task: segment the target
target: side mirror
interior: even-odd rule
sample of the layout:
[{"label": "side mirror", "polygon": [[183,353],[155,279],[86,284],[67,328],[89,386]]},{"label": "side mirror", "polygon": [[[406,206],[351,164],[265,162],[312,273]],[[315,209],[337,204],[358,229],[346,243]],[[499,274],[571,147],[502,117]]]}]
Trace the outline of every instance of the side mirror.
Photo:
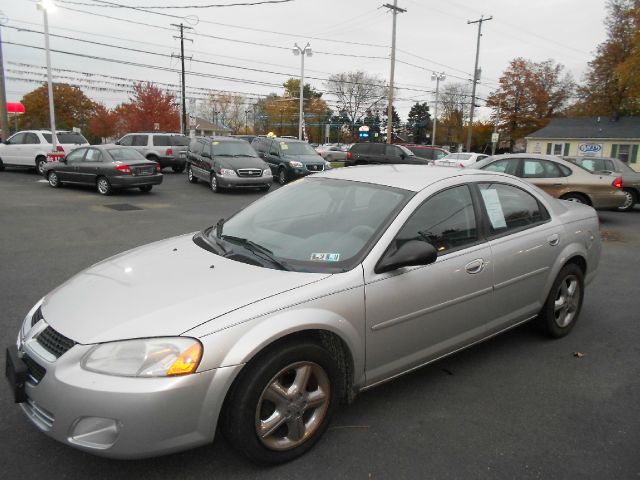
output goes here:
[{"label": "side mirror", "polygon": [[277,152],[272,152],[271,155],[278,157],[280,157],[280,153],[276,151]]},{"label": "side mirror", "polygon": [[118,141],[114,142],[115,145],[121,145],[121,143],[119,139]]},{"label": "side mirror", "polygon": [[261,151],[258,152],[259,157],[264,159],[265,157],[265,152]]},{"label": "side mirror", "polygon": [[398,269],[404,267],[412,266],[427,265],[435,262],[437,258],[437,252],[434,246],[424,241],[414,240],[410,240],[396,250],[392,252],[387,251],[377,264],[374,270],[378,274]]},{"label": "side mirror", "polygon": [[401,153],[400,156],[401,159],[404,160],[406,159],[407,155],[405,153]]},{"label": "side mirror", "polygon": [[67,159],[68,158],[64,157],[59,160],[61,163],[65,163],[66,165],[67,161]]},{"label": "side mirror", "polygon": [[201,154],[201,156],[207,158],[211,158],[211,156],[209,152],[204,152],[204,150]]}]

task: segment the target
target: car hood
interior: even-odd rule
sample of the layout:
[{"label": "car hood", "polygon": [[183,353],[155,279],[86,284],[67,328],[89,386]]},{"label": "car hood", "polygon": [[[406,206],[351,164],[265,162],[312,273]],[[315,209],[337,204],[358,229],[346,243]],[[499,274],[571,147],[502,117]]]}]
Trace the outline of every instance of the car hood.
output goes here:
[{"label": "car hood", "polygon": [[249,265],[221,257],[197,246],[192,239],[193,233],[160,241],[125,252],[98,263],[77,274],[45,297],[41,308],[46,322],[63,335],[82,344],[87,344],[142,337],[178,335],[201,324],[244,306],[325,278],[327,274],[289,272]]},{"label": "car hood", "polygon": [[238,169],[249,168],[257,168],[265,170],[270,167],[266,164],[263,160],[258,157],[223,157],[217,156],[216,161],[224,168]]},{"label": "car hood", "polygon": [[318,154],[300,155],[286,155],[282,155],[285,159],[297,161],[304,163],[323,163],[324,159]]}]

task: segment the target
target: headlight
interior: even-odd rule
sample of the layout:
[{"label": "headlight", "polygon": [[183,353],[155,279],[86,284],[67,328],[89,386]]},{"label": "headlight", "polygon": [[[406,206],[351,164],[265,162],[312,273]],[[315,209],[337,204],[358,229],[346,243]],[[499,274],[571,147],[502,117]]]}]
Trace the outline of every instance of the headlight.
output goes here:
[{"label": "headlight", "polygon": [[288,162],[289,166],[296,168],[302,168],[303,166],[304,165],[300,162],[296,161],[290,161]]},{"label": "headlight", "polygon": [[91,349],[82,360],[81,365],[85,370],[111,375],[131,377],[164,377],[194,373],[197,368],[202,357],[203,347],[197,339],[182,337],[162,337],[160,338],[138,339],[100,344]]},{"label": "headlight", "polygon": [[220,175],[222,176],[233,177],[237,176],[236,172],[234,170],[230,169],[221,168],[219,172]]},{"label": "headlight", "polygon": [[273,175],[270,169],[265,169],[262,174],[262,176],[273,176]]},{"label": "headlight", "polygon": [[324,165],[324,169],[327,170],[332,168],[331,165],[331,163],[327,161],[325,161]]}]

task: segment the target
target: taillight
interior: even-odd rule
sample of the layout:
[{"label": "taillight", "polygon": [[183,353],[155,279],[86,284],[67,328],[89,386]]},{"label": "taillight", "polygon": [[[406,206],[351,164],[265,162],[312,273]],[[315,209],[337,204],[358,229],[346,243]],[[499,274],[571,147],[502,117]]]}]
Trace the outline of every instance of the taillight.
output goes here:
[{"label": "taillight", "polygon": [[172,148],[167,148],[165,154],[167,156],[173,156],[173,152]]},{"label": "taillight", "polygon": [[161,167],[159,163],[156,163],[156,172],[160,172],[161,171]]},{"label": "taillight", "polygon": [[616,188],[622,189],[623,187],[623,181],[621,177],[616,177],[612,183],[612,186]]},{"label": "taillight", "polygon": [[117,171],[122,172],[120,173],[130,174],[131,172],[131,171],[128,165],[116,165],[115,167]]},{"label": "taillight", "polygon": [[352,158],[352,152],[350,151],[348,151],[346,156],[347,160],[351,160]]},{"label": "taillight", "polygon": [[56,151],[59,152],[60,152],[64,153],[64,149],[61,145],[57,145]]}]

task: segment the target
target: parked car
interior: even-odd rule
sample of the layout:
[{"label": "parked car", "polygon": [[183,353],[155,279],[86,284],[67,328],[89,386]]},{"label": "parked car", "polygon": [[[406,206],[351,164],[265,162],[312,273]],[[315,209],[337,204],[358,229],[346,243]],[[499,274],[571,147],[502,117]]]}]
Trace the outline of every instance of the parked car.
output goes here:
[{"label": "parked car", "polygon": [[283,185],[292,180],[314,173],[330,169],[331,167],[330,163],[326,161],[306,142],[291,138],[279,137],[272,138],[268,137],[258,137],[253,140],[251,145],[258,153],[261,158],[265,160],[270,167],[273,174],[277,179],[279,183]]},{"label": "parked car", "polygon": [[345,162],[345,166],[376,164],[416,164],[427,165],[429,162],[425,159],[417,156],[404,145],[367,142],[353,144],[347,153],[347,158]]},{"label": "parked car", "polygon": [[79,184],[95,186],[101,195],[110,195],[116,189],[138,188],[143,192],[150,192],[153,186],[161,184],[163,179],[159,165],[144,158],[141,153],[131,148],[111,145],[99,145],[75,149],[62,160],[47,163],[44,168],[43,174],[52,188],[58,188],[65,184]]},{"label": "parked car", "polygon": [[185,154],[189,143],[189,138],[184,135],[176,133],[154,132],[141,132],[137,133],[131,133],[124,136],[114,144],[131,147],[137,150],[146,158],[159,164],[161,169],[167,167],[171,167],[174,172],[179,173],[185,170],[186,158]]},{"label": "parked car", "polygon": [[344,144],[325,144],[317,147],[315,149],[318,154],[328,162],[342,162],[346,161],[348,146]]},{"label": "parked car", "polygon": [[[42,174],[48,161],[48,156],[52,151],[52,136],[50,130],[24,130],[16,133],[0,144],[0,171],[4,170],[4,166],[13,166],[30,167],[35,168],[36,172]],[[57,144],[57,152],[63,154],[79,146],[88,146],[89,142],[79,133],[64,131],[56,131]]]},{"label": "parked car", "polygon": [[190,183],[197,183],[199,179],[207,182],[214,194],[226,189],[257,188],[267,191],[274,180],[269,166],[260,158],[256,152],[245,140],[228,137],[196,137],[191,140],[187,153],[187,177]]},{"label": "parked car", "polygon": [[[407,165],[391,165],[366,168],[344,168],[309,176],[265,196],[216,226],[137,248],[91,266],[45,296],[27,313],[15,343],[7,351],[6,369],[14,397],[30,421],[51,437],[67,445],[101,456],[121,458],[149,457],[211,443],[218,425],[231,444],[254,462],[277,463],[294,459],[310,449],[324,433],[338,404],[362,391],[533,319],[551,337],[564,337],[577,325],[586,287],[597,271],[601,250],[597,212],[585,205],[558,201],[523,180],[493,172]],[[171,296],[157,294],[171,284]]]},{"label": "parked car", "polygon": [[624,204],[616,209],[620,211],[628,211],[633,209],[635,205],[640,199],[640,172],[635,171],[624,161],[614,158],[592,157],[563,157],[564,159],[576,164],[594,173],[613,174],[622,178],[623,187],[623,191],[626,196],[626,200]]},{"label": "parked car", "polygon": [[257,135],[230,135],[231,138],[234,138],[243,140],[249,143],[250,144]]},{"label": "parked car", "polygon": [[556,198],[586,204],[598,209],[606,209],[617,208],[623,205],[627,198],[622,189],[623,185],[621,177],[594,174],[585,169],[553,155],[531,154],[524,154],[506,154],[493,156],[475,164],[473,168],[505,173],[521,177],[539,187]]},{"label": "parked car", "polygon": [[405,144],[404,146],[414,153],[416,156],[430,160],[437,160],[442,158],[449,154],[449,151],[440,147],[427,145]]},{"label": "parked car", "polygon": [[484,154],[474,153],[468,152],[470,153],[450,153],[434,162],[436,166],[455,167],[463,168],[472,166],[474,164],[479,161],[489,157],[489,156]]}]

